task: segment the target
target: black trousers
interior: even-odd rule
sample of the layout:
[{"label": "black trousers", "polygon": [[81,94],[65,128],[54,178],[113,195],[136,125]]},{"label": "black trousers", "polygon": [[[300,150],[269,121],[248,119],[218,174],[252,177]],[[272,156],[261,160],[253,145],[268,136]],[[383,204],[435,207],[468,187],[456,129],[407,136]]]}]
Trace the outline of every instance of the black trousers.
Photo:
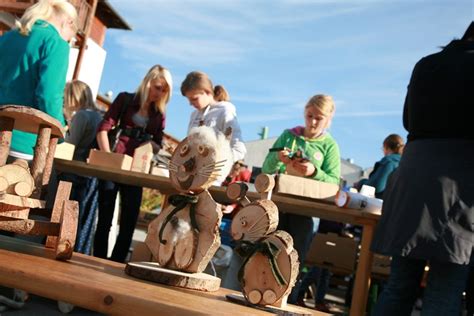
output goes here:
[{"label": "black trousers", "polygon": [[94,240],[94,256],[102,258],[107,258],[108,246],[108,239],[113,217],[116,198],[119,191],[121,198],[120,224],[119,233],[110,259],[119,262],[124,262],[127,256],[131,243],[140,208],[142,196],[142,187],[126,185],[104,180],[99,180],[99,213],[97,227]]}]

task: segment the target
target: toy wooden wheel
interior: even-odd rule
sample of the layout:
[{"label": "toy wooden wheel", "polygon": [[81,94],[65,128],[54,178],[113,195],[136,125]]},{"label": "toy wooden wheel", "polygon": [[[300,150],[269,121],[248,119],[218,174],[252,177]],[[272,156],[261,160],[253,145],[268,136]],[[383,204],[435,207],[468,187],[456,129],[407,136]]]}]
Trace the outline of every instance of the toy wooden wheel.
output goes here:
[{"label": "toy wooden wheel", "polygon": [[70,259],[73,253],[76,238],[78,219],[78,211],[79,209],[78,202],[68,200],[63,202],[63,206],[60,219],[60,224],[59,235],[57,236],[56,253],[56,259],[65,260]]}]

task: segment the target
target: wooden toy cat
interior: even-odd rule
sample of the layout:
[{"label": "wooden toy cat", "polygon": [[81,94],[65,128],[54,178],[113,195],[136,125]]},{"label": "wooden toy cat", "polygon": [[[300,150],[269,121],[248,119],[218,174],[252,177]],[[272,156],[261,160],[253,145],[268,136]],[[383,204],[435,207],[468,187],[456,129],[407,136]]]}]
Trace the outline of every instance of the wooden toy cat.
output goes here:
[{"label": "wooden toy cat", "polygon": [[219,227],[222,216],[221,205],[215,202],[207,190],[213,183],[220,182],[228,173],[232,164],[232,154],[228,140],[224,134],[217,133],[211,128],[203,126],[194,129],[177,147],[169,163],[170,177],[172,186],[181,193],[169,197],[170,206],[164,209],[150,225],[147,237],[145,242],[151,251],[155,260],[163,267],[191,273],[202,272],[206,267],[220,245]]}]

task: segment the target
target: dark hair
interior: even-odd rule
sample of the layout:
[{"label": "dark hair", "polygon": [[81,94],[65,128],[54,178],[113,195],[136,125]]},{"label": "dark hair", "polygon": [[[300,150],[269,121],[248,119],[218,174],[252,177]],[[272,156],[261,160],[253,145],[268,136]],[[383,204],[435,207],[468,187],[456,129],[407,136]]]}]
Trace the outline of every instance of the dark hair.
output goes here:
[{"label": "dark hair", "polygon": [[392,151],[393,153],[402,154],[405,144],[404,146],[403,138],[397,134],[390,134],[390,135],[386,137],[383,143],[383,146],[388,149]]},{"label": "dark hair", "polygon": [[181,92],[183,96],[186,96],[186,93],[192,90],[199,89],[204,90],[209,93],[214,94],[213,84],[209,77],[205,73],[198,71],[193,71],[188,74],[184,80],[181,85]]},{"label": "dark hair", "polygon": [[216,85],[214,88],[214,99],[217,101],[230,101],[230,97],[226,89],[221,85]]}]

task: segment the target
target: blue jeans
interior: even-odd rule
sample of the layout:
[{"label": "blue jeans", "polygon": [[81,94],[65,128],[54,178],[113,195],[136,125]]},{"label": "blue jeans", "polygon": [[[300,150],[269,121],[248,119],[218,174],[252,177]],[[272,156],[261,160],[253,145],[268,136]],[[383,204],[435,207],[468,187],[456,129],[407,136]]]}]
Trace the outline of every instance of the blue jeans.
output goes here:
[{"label": "blue jeans", "polygon": [[72,188],[70,200],[79,201],[79,211],[77,233],[74,251],[89,255],[92,255],[92,248],[94,237],[95,223],[97,218],[98,204],[98,179],[93,177],[84,177],[68,173],[62,173],[58,176],[61,181],[67,181],[72,183]]},{"label": "blue jeans", "polygon": [[[428,277],[427,285],[424,291],[422,316],[456,316],[460,315],[462,293],[464,289],[469,270],[469,266],[435,261],[430,261],[430,271]],[[393,256],[391,266],[391,273],[388,281],[374,309],[374,315],[379,316],[402,316],[411,314],[423,274],[424,268],[427,261],[419,259],[413,259],[405,257]]]}]

